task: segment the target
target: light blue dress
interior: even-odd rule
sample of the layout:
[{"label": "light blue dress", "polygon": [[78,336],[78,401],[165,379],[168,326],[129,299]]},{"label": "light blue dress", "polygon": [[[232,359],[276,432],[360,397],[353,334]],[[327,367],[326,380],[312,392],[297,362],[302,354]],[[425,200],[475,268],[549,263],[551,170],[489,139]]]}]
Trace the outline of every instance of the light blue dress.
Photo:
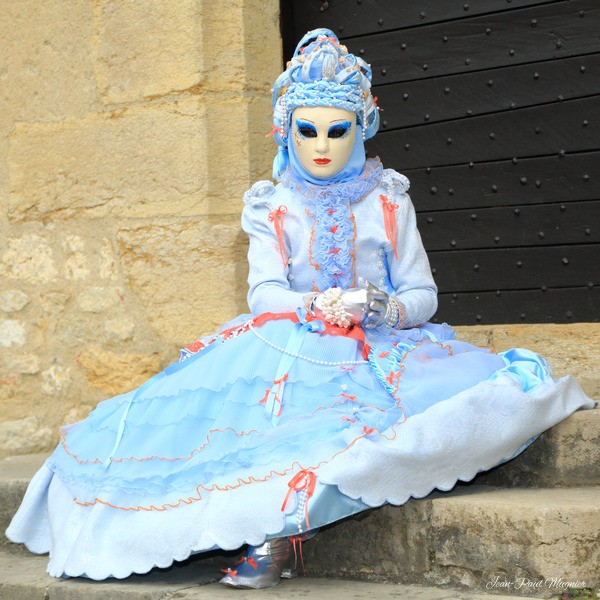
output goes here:
[{"label": "light blue dress", "polygon": [[[246,195],[242,226],[250,238],[249,315],[240,315],[219,331],[183,349],[181,359],[133,391],[102,402],[84,421],[61,428],[60,444],[31,482],[23,502],[6,535],[37,553],[50,552],[48,571],[52,576],[125,577],[187,558],[191,553],[260,544],[267,538],[302,534],[360,511],[387,503],[400,505],[411,497],[423,497],[435,488],[446,490],[518,454],[537,435],[578,409],[594,406],[570,376],[554,382],[542,357],[523,349],[500,353],[456,340],[450,326],[426,323],[436,310],[436,289],[416,226],[406,178],[373,162],[353,185],[334,198],[286,177],[279,185],[259,181]],[[405,305],[404,330],[345,331],[309,317],[304,309],[307,293],[336,285],[351,287],[360,275],[394,296]]]}]

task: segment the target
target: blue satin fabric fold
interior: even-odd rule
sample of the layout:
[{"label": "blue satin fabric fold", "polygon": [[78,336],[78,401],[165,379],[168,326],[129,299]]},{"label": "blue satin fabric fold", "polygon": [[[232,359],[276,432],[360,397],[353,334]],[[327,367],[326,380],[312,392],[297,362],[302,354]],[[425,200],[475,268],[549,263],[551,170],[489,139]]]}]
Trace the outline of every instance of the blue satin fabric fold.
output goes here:
[{"label": "blue satin fabric fold", "polygon": [[551,374],[550,369],[546,361],[539,355],[529,350],[521,348],[515,348],[498,354],[505,362],[506,366],[492,374],[489,379],[493,381],[502,375],[506,375],[515,381],[524,392],[529,392],[545,381],[551,379]]}]

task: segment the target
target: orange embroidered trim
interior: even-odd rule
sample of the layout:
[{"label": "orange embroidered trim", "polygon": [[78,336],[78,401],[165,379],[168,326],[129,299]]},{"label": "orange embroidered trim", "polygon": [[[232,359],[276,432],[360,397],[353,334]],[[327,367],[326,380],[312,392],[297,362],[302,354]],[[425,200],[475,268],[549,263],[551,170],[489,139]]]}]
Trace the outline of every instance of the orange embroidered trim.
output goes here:
[{"label": "orange embroidered trim", "polygon": [[353,232],[353,236],[351,240],[350,239],[351,245],[350,255],[352,259],[352,263],[353,279],[350,287],[354,287],[357,285],[356,268],[356,247],[357,229],[355,217],[353,213],[351,212],[350,218],[352,222]]},{"label": "orange embroidered trim", "polygon": [[283,264],[284,268],[286,268],[288,264],[288,255],[285,246],[283,225],[284,227],[284,218],[287,211],[287,206],[281,205],[275,210],[269,213],[268,220],[273,222],[278,244],[278,248]]},{"label": "orange embroidered trim", "polygon": [[[357,399],[355,396],[342,393],[339,395],[354,403],[359,405],[364,408],[372,409],[383,413],[387,412],[386,410],[376,406],[367,404]],[[311,414],[313,417],[317,412],[334,409],[337,406],[345,404],[347,400],[339,400],[328,406],[323,405],[315,408]],[[342,417],[343,420],[351,420],[345,417]]]},{"label": "orange embroidered trim", "polygon": [[[227,431],[232,431],[238,437],[243,437],[255,433],[260,433],[256,429],[238,432],[232,427],[222,428],[211,429],[207,435],[205,443],[198,447],[193,449],[189,455],[185,457],[164,457],[158,456],[140,457],[130,456],[132,457],[115,458],[111,457],[109,460],[110,463],[118,463],[131,461],[142,462],[154,460],[171,461],[189,461],[196,455],[202,452],[210,442],[210,439],[214,433],[223,433]],[[60,443],[66,453],[73,458],[80,464],[104,464],[104,461],[98,458],[92,459],[80,459],[78,455],[70,451],[67,445],[66,440],[67,433],[59,431]]]},{"label": "orange embroidered trim", "polygon": [[350,395],[345,393],[341,393],[340,395],[350,401],[363,407],[375,410],[383,413],[387,412],[386,410],[376,406],[368,404],[362,401],[358,400],[355,395]]},{"label": "orange embroidered trim", "polygon": [[391,242],[396,259],[398,259],[397,244],[397,232],[395,212],[400,206],[391,202],[386,195],[380,194],[379,197],[382,203],[384,223],[387,238]]},{"label": "orange embroidered trim", "polygon": [[[283,477],[292,471],[297,468],[301,471],[314,471],[333,460],[338,456],[348,451],[354,444],[367,435],[364,431],[362,434],[356,437],[344,448],[334,453],[329,460],[323,460],[314,466],[304,467],[299,461],[295,461],[288,467],[281,471],[272,470],[263,477],[258,478],[251,476],[246,479],[238,477],[236,484],[228,484],[224,486],[219,486],[215,484],[211,486],[206,486],[200,483],[195,489],[197,495],[179,499],[176,503],[164,503],[159,507],[152,505],[148,506],[126,507],[112,504],[104,500],[97,498],[91,501],[80,501],[76,498],[73,498],[73,502],[81,506],[86,507],[92,506],[98,504],[121,510],[138,512],[143,511],[147,512],[156,511],[163,512],[171,508],[175,508],[185,505],[189,505],[195,502],[201,501],[203,497],[200,490],[210,493],[216,491],[229,491],[241,488],[244,485],[250,485],[254,483],[263,483],[268,481],[275,475]],[[394,440],[397,434],[393,425],[391,428],[394,432],[394,436],[390,438],[382,434],[375,427],[370,433],[374,431],[387,440]]]},{"label": "orange embroidered trim", "polygon": [[[321,268],[319,264],[314,261],[313,251],[313,247],[315,239],[316,233],[316,222],[313,222],[311,229],[311,233],[309,239],[309,264],[314,267],[315,270],[319,271]],[[316,289],[317,292],[321,290]]]},{"label": "orange embroidered trim", "polygon": [[398,391],[400,379],[406,369],[404,362],[408,355],[412,353],[425,344],[433,344],[448,352],[449,356],[453,355],[453,350],[451,346],[447,344],[443,344],[439,342],[426,339],[415,344],[415,346],[403,354],[400,360],[398,371],[390,371],[386,379],[390,386],[394,386],[394,390],[392,394],[397,403],[397,407],[404,411],[401,405],[401,400],[398,396]]}]

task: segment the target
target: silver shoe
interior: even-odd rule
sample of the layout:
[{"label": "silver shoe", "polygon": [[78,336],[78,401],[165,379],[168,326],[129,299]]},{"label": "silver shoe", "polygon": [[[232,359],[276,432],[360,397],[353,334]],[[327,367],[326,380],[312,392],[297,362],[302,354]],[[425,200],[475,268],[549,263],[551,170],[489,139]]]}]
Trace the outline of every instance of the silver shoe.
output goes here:
[{"label": "silver shoe", "polygon": [[251,547],[246,555],[234,569],[228,569],[225,576],[219,582],[232,587],[257,589],[275,586],[282,578],[291,578],[297,576],[293,563],[293,554],[289,537],[271,539],[259,547]]}]

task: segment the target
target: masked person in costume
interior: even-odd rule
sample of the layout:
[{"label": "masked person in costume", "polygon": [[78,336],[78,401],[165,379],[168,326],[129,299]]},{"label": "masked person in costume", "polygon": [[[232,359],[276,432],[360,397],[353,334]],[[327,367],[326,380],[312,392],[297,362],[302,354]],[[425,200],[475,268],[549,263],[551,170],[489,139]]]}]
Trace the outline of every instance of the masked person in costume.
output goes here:
[{"label": "masked person in costume", "polygon": [[365,157],[364,140],[376,134],[380,118],[370,90],[371,72],[365,61],[349,53],[329,29],[308,32],[273,88],[273,137],[279,147],[273,170],[277,185],[261,180],[245,194],[242,224],[249,237],[249,304],[252,314],[239,316],[215,334],[184,348],[181,359],[132,392],[101,402],[85,421],[61,428],[59,446],[34,477],[6,535],[37,553],[51,552],[48,571],[52,576],[123,577],[167,566],[194,553],[250,545],[246,558],[221,580],[231,586],[262,588],[292,574],[292,541],[306,539],[320,527],[366,509],[425,496],[435,488],[446,490],[518,454],[540,433],[577,410],[594,406],[571,376],[554,381],[543,358],[522,348],[498,354],[455,339],[450,326],[427,323],[437,308],[436,289],[417,228],[407,178]]}]

